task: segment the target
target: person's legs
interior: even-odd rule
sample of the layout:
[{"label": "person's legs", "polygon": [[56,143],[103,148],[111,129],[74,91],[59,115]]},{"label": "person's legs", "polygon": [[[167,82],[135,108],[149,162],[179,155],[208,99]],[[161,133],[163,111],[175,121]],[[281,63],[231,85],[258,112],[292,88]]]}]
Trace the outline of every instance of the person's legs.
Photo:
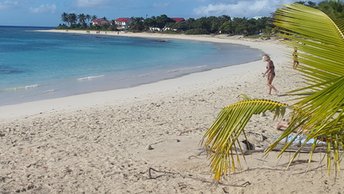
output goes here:
[{"label": "person's legs", "polygon": [[299,64],[299,62],[298,61],[294,61],[293,66],[294,69],[298,69],[297,68]]},{"label": "person's legs", "polygon": [[268,81],[267,85],[269,86],[269,93],[271,96],[272,88],[277,94],[277,90],[272,84],[272,82],[275,76],[273,75],[269,75],[268,77]]},{"label": "person's legs", "polygon": [[271,92],[272,90],[270,78],[268,76],[267,85],[269,88],[269,93],[271,96]]}]

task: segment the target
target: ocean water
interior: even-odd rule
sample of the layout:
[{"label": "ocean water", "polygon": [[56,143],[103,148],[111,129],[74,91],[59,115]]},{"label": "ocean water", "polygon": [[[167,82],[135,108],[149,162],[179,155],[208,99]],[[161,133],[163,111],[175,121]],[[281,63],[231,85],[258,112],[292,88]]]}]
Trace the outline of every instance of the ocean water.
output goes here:
[{"label": "ocean water", "polygon": [[191,73],[258,60],[261,55],[261,51],[244,46],[192,41],[115,37],[96,35],[83,35],[39,32],[35,31],[43,28],[25,27],[0,27],[0,105],[12,104],[43,99],[53,98],[92,92],[129,87],[176,77]]}]

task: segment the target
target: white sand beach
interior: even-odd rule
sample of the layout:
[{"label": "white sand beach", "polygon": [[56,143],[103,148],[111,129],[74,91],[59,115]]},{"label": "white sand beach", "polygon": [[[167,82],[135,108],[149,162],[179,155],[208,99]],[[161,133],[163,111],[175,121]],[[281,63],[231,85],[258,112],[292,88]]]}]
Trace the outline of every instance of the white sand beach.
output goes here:
[{"label": "white sand beach", "polygon": [[[260,151],[245,156],[246,163],[242,160],[243,166],[238,172],[227,176],[218,184],[213,181],[208,159],[200,145],[202,136],[224,106],[239,100],[239,95],[244,94],[256,98],[267,98],[288,103],[288,96],[269,95],[265,80],[262,76],[266,65],[261,60],[255,62],[206,71],[135,87],[25,103],[0,107],[0,193],[149,193],[340,193],[344,191],[344,177],[341,173],[335,178],[334,173],[328,176],[323,153],[315,154],[311,163],[307,163],[308,155],[302,155],[286,170],[287,164],[293,153],[286,153],[282,158],[277,159],[278,152],[272,152],[265,158]],[[270,55],[275,64],[276,76],[274,84],[281,94],[294,88],[302,83],[300,76],[292,67],[290,55],[292,51],[276,40],[261,41],[221,36],[196,36],[137,33],[115,33],[107,32],[105,35],[153,38],[171,38],[239,44],[257,48]],[[256,116],[247,127],[249,140],[258,147],[268,146],[280,133],[275,128],[277,122],[270,113],[264,116]],[[49,31],[65,33],[88,33],[84,31],[72,31]],[[105,32],[88,32],[92,34],[105,34]]]}]

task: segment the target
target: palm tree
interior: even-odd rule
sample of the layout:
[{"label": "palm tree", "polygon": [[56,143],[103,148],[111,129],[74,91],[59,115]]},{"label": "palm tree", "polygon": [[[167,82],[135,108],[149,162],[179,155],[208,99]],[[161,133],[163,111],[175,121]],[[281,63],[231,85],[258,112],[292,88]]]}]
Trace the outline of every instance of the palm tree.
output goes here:
[{"label": "palm tree", "polygon": [[79,22],[84,28],[86,26],[86,22],[84,21],[86,21],[86,17],[85,14],[81,13],[83,14],[79,14],[77,17],[79,21]]},{"label": "palm tree", "polygon": [[70,13],[68,16],[68,20],[71,25],[76,24],[77,20],[77,15],[74,13]]},{"label": "palm tree", "polygon": [[88,25],[90,24],[91,16],[88,14],[86,14],[85,18],[87,22],[87,26]]},{"label": "palm tree", "polygon": [[68,14],[65,12],[63,12],[61,16],[61,19],[63,22],[68,24]]},{"label": "palm tree", "polygon": [[[288,136],[297,129],[306,136],[306,140],[292,158],[290,162],[299,154],[302,148],[308,140],[315,139],[310,152],[310,161],[318,141],[325,141],[326,145],[327,165],[329,172],[334,165],[336,172],[340,167],[340,163],[342,155],[340,151],[344,146],[344,67],[343,63],[344,43],[344,27],[343,22],[338,22],[333,20],[327,15],[319,10],[299,4],[291,4],[277,11],[274,20],[275,25],[281,29],[281,36],[289,39],[288,45],[298,48],[300,65],[298,69],[305,80],[306,86],[287,93],[295,97],[296,103],[289,105],[279,102],[262,99],[247,99],[228,106],[223,108],[214,124],[208,129],[203,138],[203,144],[209,152],[212,170],[215,175],[215,180],[220,180],[222,175],[234,170],[240,161],[236,151],[241,149],[240,144],[238,141],[239,136],[245,136],[245,127],[252,115],[261,113],[267,111],[273,111],[277,117],[284,114],[286,108],[290,108],[293,110],[289,126],[281,136],[265,150],[267,152],[271,151],[280,141]],[[295,139],[284,145],[279,156],[289,147]]]},{"label": "palm tree", "polygon": [[92,23],[93,21],[93,20],[97,19],[97,16],[96,15],[92,15],[91,18]]}]

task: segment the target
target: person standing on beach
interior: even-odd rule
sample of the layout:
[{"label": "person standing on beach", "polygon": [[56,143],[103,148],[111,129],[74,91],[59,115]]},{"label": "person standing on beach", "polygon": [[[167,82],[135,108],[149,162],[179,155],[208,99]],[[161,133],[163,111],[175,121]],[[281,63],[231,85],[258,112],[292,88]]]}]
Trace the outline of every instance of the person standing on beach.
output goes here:
[{"label": "person standing on beach", "polygon": [[294,51],[292,55],[293,57],[293,68],[296,69],[297,68],[299,64],[297,51],[297,47],[294,47]]},{"label": "person standing on beach", "polygon": [[272,85],[273,80],[275,76],[275,68],[272,60],[271,60],[269,55],[265,54],[263,56],[263,61],[267,62],[266,71],[263,75],[263,77],[267,76],[267,84],[269,88],[269,93],[271,96],[272,88],[276,93],[278,92],[276,88]]}]

